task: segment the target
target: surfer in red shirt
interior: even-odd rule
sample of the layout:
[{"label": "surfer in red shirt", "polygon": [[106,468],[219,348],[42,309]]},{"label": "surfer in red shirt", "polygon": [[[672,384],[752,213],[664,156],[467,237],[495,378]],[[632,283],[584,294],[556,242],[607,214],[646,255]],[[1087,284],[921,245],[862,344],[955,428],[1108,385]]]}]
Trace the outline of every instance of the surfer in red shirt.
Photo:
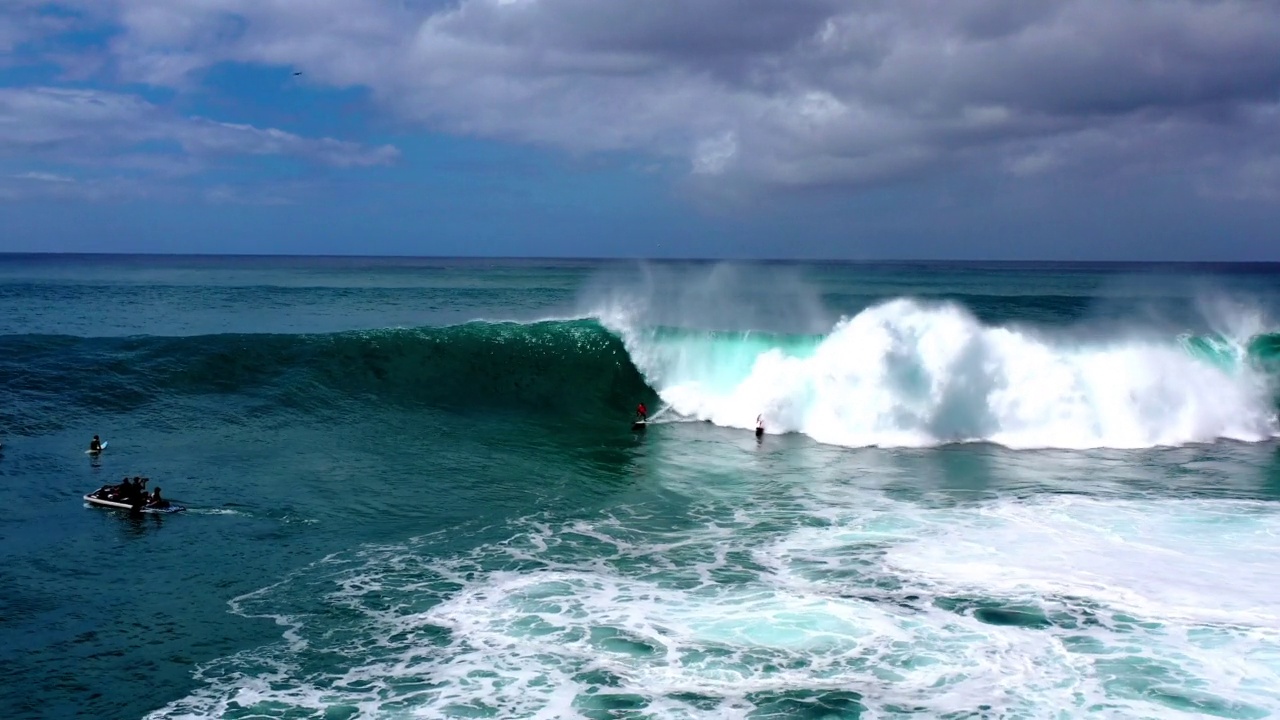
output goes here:
[{"label": "surfer in red shirt", "polygon": [[643,403],[639,403],[636,409],[637,417],[637,421],[647,421],[647,408]]}]

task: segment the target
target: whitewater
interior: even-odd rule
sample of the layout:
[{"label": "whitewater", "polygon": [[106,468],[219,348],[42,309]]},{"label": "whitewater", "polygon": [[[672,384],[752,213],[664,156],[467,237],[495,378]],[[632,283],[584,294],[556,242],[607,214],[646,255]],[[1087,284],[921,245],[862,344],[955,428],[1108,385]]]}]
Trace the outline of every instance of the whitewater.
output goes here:
[{"label": "whitewater", "polygon": [[1210,363],[1171,338],[1130,337],[1093,341],[1058,338],[1018,327],[985,326],[959,305],[894,298],[841,321],[820,337],[784,337],[747,333],[676,333],[647,327],[618,309],[601,313],[602,320],[623,338],[634,362],[674,414],[730,427],[752,428],[761,414],[768,433],[800,432],[820,442],[847,446],[924,447],[956,442],[992,442],[1014,448],[1143,448],[1227,439],[1256,442],[1277,434],[1274,379],[1250,362],[1244,349],[1253,338],[1226,341],[1220,351],[1231,363]]},{"label": "whitewater", "polygon": [[[1280,716],[1280,444],[1277,439],[1280,271],[1270,266],[712,264],[521,260],[0,257],[0,666],[0,701],[9,717],[194,718],[1120,718],[1264,718]],[[190,512],[136,517],[84,506],[83,494],[111,480],[144,474]],[[642,401],[655,413],[647,431],[631,431],[632,408]],[[111,442],[100,458],[82,452],[93,433]]]}]

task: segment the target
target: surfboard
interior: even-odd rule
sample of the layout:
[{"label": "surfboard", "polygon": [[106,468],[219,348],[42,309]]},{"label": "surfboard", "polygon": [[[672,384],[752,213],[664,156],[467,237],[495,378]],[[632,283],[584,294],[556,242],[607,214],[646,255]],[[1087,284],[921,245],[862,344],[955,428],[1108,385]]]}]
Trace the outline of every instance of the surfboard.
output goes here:
[{"label": "surfboard", "polygon": [[647,428],[647,421],[637,421],[632,423],[632,431],[637,430],[642,431]]},{"label": "surfboard", "polygon": [[109,443],[105,441],[101,443],[99,450],[96,451],[88,448],[85,452],[87,454],[97,454],[106,449]]}]

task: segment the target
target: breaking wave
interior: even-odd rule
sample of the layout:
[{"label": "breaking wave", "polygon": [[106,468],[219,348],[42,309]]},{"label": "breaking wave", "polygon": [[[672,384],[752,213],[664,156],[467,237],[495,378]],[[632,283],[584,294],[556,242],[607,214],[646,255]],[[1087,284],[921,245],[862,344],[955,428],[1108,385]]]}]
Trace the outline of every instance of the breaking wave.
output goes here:
[{"label": "breaking wave", "polygon": [[1273,375],[1280,335],[1260,335],[1238,343],[1221,336],[1162,338],[1153,335],[1090,341],[1010,327],[984,325],[960,305],[897,299],[864,310],[820,336],[701,332],[644,327],[623,311],[606,314],[606,324],[622,337],[633,361],[674,414],[730,427],[751,428],[762,414],[768,433],[800,432],[824,443],[852,446],[929,446],[943,443],[985,441],[1017,448],[1150,447],[1229,439],[1256,442],[1277,434]]},{"label": "breaking wave", "polygon": [[633,314],[608,310],[587,318],[533,322],[474,322],[448,327],[380,330],[311,335],[237,334],[185,337],[85,338],[29,335],[0,337],[0,369],[27,408],[43,408],[40,398],[62,398],[84,414],[119,411],[189,395],[240,395],[280,412],[357,411],[368,403],[437,407],[454,411],[507,409],[625,432],[630,409],[639,400],[662,407],[660,419],[703,420],[731,428],[751,428],[762,414],[769,433],[803,433],[820,442],[848,446],[918,447],[958,442],[991,442],[1015,448],[1149,447],[1219,440],[1260,441],[1276,434],[1276,382],[1280,335],[1263,333],[1236,340],[1222,334],[1117,336],[1084,340],[1061,329],[1039,330],[983,323],[960,304],[896,299],[863,310],[820,333],[697,330],[642,322]]}]

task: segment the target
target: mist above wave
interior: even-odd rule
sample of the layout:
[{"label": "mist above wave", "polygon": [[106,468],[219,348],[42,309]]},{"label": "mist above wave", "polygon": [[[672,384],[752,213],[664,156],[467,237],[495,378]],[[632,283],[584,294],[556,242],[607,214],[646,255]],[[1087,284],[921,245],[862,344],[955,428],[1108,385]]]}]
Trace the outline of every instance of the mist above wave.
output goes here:
[{"label": "mist above wave", "polygon": [[679,416],[747,429],[763,414],[768,433],[799,432],[825,443],[849,446],[929,446],[954,442],[986,441],[1019,448],[1151,447],[1228,439],[1257,442],[1277,434],[1274,378],[1249,352],[1267,345],[1267,319],[1258,309],[1227,302],[1198,303],[1213,313],[1197,320],[1198,326],[1222,330],[1193,343],[1139,311],[1132,322],[1045,328],[1024,323],[986,324],[960,303],[907,297],[888,298],[841,319],[822,306],[817,289],[791,268],[756,268],[642,272],[631,285],[620,284],[602,296],[595,315],[623,340],[631,359],[666,405]]}]

